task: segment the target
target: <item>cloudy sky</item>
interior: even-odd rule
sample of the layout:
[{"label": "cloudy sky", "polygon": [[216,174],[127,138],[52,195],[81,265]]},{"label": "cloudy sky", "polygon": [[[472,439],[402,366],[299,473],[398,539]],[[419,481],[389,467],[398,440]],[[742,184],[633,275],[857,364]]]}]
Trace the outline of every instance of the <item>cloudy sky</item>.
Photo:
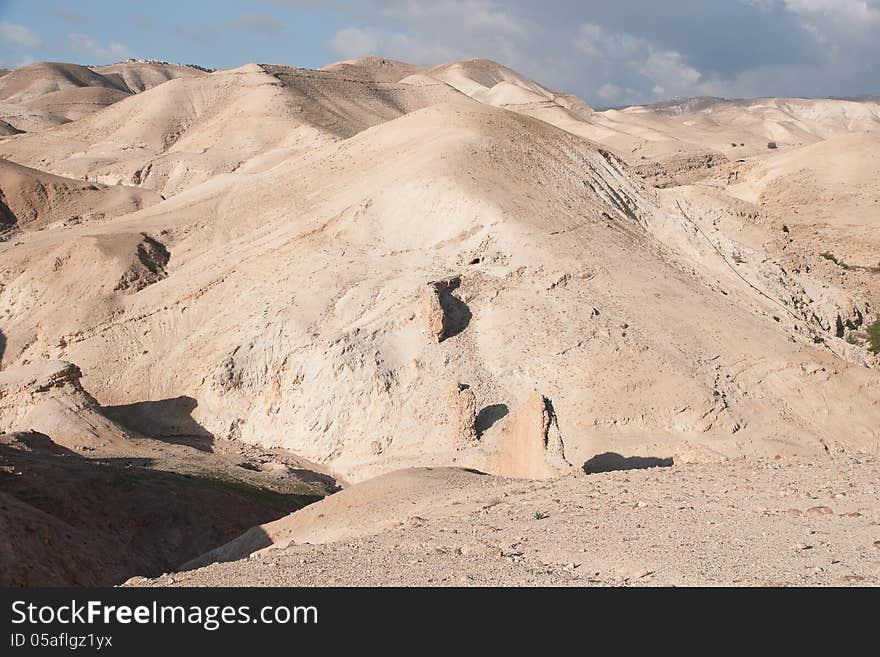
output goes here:
[{"label": "cloudy sky", "polygon": [[471,57],[495,59],[549,86],[575,93],[597,106],[646,102],[676,96],[715,95],[728,97],[781,96],[853,96],[880,93],[880,0],[419,0],[291,0],[213,1],[157,0],[136,3],[104,0],[0,0],[0,67],[15,67],[32,61],[49,60],[101,64],[132,57],[151,58],[223,68],[250,62],[279,63],[316,68],[332,61],[373,54],[429,65]]}]

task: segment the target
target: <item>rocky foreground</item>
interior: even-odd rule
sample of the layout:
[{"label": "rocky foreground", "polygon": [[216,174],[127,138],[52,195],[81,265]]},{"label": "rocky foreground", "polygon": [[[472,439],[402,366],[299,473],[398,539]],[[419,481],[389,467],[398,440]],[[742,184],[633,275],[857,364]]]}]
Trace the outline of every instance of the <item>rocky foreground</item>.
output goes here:
[{"label": "rocky foreground", "polygon": [[[347,490],[289,516],[286,527],[264,527],[264,535],[276,535],[277,541],[240,559],[151,579],[133,578],[127,586],[320,586],[661,585],[851,586],[880,584],[880,461],[871,457],[831,456],[815,458],[739,459],[718,463],[690,464],[572,476],[545,482],[512,481],[460,470],[438,469],[395,473]],[[608,456],[597,467],[638,467],[644,464]],[[380,491],[400,493],[398,499],[382,498]]]}]

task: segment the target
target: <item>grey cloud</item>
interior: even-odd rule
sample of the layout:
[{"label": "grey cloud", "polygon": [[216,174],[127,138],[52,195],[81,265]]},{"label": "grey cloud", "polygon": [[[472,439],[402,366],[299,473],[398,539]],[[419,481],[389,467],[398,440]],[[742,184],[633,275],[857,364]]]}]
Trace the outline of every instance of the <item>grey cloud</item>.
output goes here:
[{"label": "grey cloud", "polygon": [[273,16],[265,14],[245,14],[238,17],[229,24],[230,29],[237,31],[271,35],[278,34],[283,30],[283,25],[278,19]]},{"label": "grey cloud", "polygon": [[[387,56],[428,64],[471,56],[494,58],[557,88],[572,91],[597,104],[645,102],[673,95],[759,96],[764,95],[839,95],[875,93],[880,89],[880,73],[874,65],[880,55],[880,0],[614,0],[546,0],[540,4],[524,0],[372,0],[359,3],[331,2],[324,5],[350,18],[349,35],[370,36],[359,41]],[[337,52],[344,35],[333,37]],[[355,43],[344,54],[354,56],[357,50]]]}]

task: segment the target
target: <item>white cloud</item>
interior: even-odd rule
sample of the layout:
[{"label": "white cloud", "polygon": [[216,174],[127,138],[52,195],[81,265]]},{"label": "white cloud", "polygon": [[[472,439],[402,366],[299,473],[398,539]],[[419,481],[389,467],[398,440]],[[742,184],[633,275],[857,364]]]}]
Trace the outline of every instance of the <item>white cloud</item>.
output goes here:
[{"label": "white cloud", "polygon": [[349,17],[349,27],[332,37],[332,50],[346,58],[372,53],[428,66],[475,56],[494,59],[550,87],[579,94],[600,104],[642,103],[666,97],[698,95],[742,96],[783,94],[842,95],[877,92],[880,79],[875,62],[880,60],[880,0],[729,0],[701,3],[700,11],[694,11],[694,0],[664,0],[664,12],[655,16],[656,0],[561,0],[539,3],[515,0],[370,0],[355,4],[339,0],[273,0],[285,6],[328,6]]},{"label": "white cloud", "polygon": [[842,45],[846,43],[846,39],[855,37],[859,38],[869,35],[876,41],[877,35],[871,32],[875,28],[880,26],[880,3],[863,0],[741,0],[744,2],[768,11],[775,9],[782,9],[797,17],[799,27],[812,36],[822,45]]},{"label": "white cloud", "polygon": [[39,47],[42,43],[41,37],[23,25],[12,23],[5,21],[0,21],[0,36],[5,41],[16,46],[27,48]]},{"label": "white cloud", "polygon": [[852,22],[873,24],[880,23],[880,8],[869,3],[864,0],[783,0],[783,4],[788,10],[801,15],[810,15],[823,14],[831,16],[840,17]]},{"label": "white cloud", "polygon": [[130,57],[131,53],[128,47],[118,42],[111,42],[105,45],[100,44],[86,34],[80,33],[72,33],[68,35],[68,39],[72,47],[78,51],[97,58],[101,60],[118,61]]},{"label": "white cloud", "polygon": [[598,88],[598,93],[601,99],[609,101],[618,99],[623,94],[623,89],[611,83],[607,83]]},{"label": "white cloud", "polygon": [[639,87],[650,88],[655,98],[667,93],[679,95],[697,93],[703,76],[697,69],[687,64],[680,52],[658,47],[646,39],[619,32],[613,32],[593,23],[582,24],[572,44],[583,58],[579,63],[585,68],[594,70],[594,74],[606,77],[604,84],[597,90],[602,100],[633,100],[628,98],[631,88],[624,89],[606,79],[610,76],[631,78],[635,76],[644,82]]},{"label": "white cloud", "polygon": [[377,53],[381,43],[381,37],[378,31],[369,27],[360,28],[352,27],[337,31],[330,42],[331,48],[337,53],[346,58],[355,58]]},{"label": "white cloud", "polygon": [[434,25],[451,23],[458,26],[459,30],[474,32],[479,31],[495,34],[520,35],[525,33],[526,27],[522,19],[490,0],[436,0],[428,3],[415,0],[393,0],[382,3],[381,12],[384,16],[393,20],[410,24]]},{"label": "white cloud", "polygon": [[686,90],[694,88],[701,80],[701,73],[694,68],[684,63],[683,58],[679,52],[664,50],[656,50],[651,47],[645,60],[633,62],[633,66],[648,79],[656,85],[663,85],[668,87]]}]

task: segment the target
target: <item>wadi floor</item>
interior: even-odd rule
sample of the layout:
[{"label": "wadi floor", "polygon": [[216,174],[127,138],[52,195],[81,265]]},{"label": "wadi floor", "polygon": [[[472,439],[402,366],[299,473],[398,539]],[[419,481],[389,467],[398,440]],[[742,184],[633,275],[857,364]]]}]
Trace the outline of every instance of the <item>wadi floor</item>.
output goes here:
[{"label": "wadi floor", "polygon": [[[465,485],[456,472],[454,491],[437,499],[412,501],[390,515],[387,526],[377,533],[320,544],[303,543],[261,551],[245,559],[147,580],[134,577],[129,586],[533,586],[732,586],[840,586],[880,584],[880,462],[846,456],[817,459],[740,459],[720,464],[688,465],[575,476],[539,484],[470,474]],[[323,517],[323,523],[348,523],[348,517]]]}]

